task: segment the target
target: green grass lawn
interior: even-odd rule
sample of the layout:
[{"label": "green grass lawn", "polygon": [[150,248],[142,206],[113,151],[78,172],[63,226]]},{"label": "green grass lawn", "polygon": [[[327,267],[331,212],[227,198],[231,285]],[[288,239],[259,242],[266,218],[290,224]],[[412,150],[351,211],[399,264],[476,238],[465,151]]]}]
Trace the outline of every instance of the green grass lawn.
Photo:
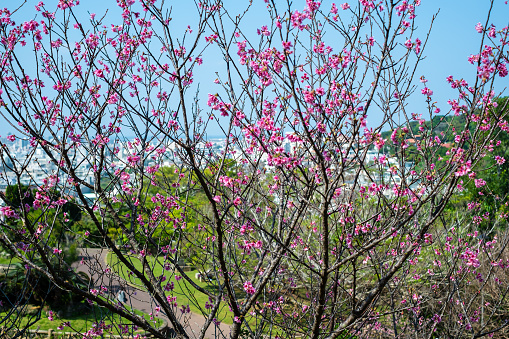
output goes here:
[{"label": "green grass lawn", "polygon": [[[178,281],[173,278],[174,288],[173,292],[167,292],[167,295],[171,295],[176,296],[179,306],[189,304],[191,311],[198,314],[203,314],[204,306],[209,299],[206,295],[198,291],[183,278]],[[139,287],[140,289],[145,290],[141,284],[140,280],[129,273],[124,264],[120,263],[115,254],[110,252],[107,258],[108,264],[122,277],[130,283]],[[217,314],[217,319],[222,322],[228,324],[232,324],[233,320],[232,315],[226,302],[222,302]],[[163,274],[163,258],[148,257],[149,265],[153,273],[156,278]],[[215,286],[204,281],[202,282],[195,278],[195,274],[199,271],[194,270],[186,273],[195,284],[215,294]],[[142,263],[137,257],[129,256],[131,264],[138,270],[142,271]],[[257,319],[251,315],[247,315],[246,320],[251,327],[255,327]],[[280,329],[276,326],[273,330],[272,334],[285,331]],[[165,274],[167,278],[170,276],[169,271]],[[239,297],[243,291],[238,291]],[[162,285],[163,287],[166,283],[165,281]]]},{"label": "green grass lawn", "polygon": [[[77,311],[68,316],[60,318],[54,313],[54,320],[50,321],[48,318],[48,311],[42,310],[40,317],[29,329],[51,330],[59,331],[57,328],[64,322],[70,322],[73,329],[65,327],[60,331],[71,332],[75,330],[81,332],[90,329],[93,323],[97,321],[103,321],[107,324],[128,324],[125,319],[123,319],[118,315],[112,314],[109,310],[97,306],[85,309],[82,307]],[[23,316],[21,319],[16,319],[18,313],[16,311],[6,319],[9,313],[8,311],[0,312],[0,323],[3,323],[3,326],[9,326],[14,320],[17,328],[21,328],[36,320],[36,314],[28,315]],[[154,323],[148,314],[135,310],[135,314],[142,316],[149,322]],[[162,320],[158,319],[154,327],[159,327],[164,324]]]},{"label": "green grass lawn", "polygon": [[[201,315],[205,309],[205,303],[209,301],[209,297],[197,290],[183,278],[177,281],[173,277],[174,288],[173,292],[168,292],[167,295],[171,295],[177,298],[178,305],[185,305],[189,304],[191,311]],[[119,262],[115,254],[110,252],[107,259],[110,266],[121,276],[130,283],[138,286],[143,289],[139,279],[130,274],[124,265]],[[232,314],[228,309],[227,304],[223,302],[220,307],[217,314],[217,319],[222,322],[229,324],[233,324]],[[158,260],[152,257],[148,257],[149,263],[156,278],[163,274],[162,259]],[[204,281],[200,282],[195,276],[198,271],[194,270],[186,273],[196,285],[213,292],[216,287]],[[137,257],[129,257],[132,263],[138,270],[142,270],[142,263]]]},{"label": "green grass lawn", "polygon": [[8,258],[0,256],[0,265],[7,265],[21,262],[21,260],[17,258]]}]

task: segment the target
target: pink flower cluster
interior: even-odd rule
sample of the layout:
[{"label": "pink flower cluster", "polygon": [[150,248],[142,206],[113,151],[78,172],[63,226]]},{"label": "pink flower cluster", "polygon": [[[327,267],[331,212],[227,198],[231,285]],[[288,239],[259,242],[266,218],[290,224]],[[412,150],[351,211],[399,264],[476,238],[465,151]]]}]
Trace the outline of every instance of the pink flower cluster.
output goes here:
[{"label": "pink flower cluster", "polygon": [[246,293],[251,295],[256,293],[256,291],[255,289],[250,281],[246,281],[243,286]]}]

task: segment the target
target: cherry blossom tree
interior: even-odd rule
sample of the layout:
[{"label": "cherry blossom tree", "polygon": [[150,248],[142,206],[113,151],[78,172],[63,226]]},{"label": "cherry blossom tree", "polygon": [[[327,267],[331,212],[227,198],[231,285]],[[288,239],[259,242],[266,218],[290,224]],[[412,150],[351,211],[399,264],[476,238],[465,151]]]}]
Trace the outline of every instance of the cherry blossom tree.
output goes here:
[{"label": "cherry blossom tree", "polygon": [[[156,337],[204,338],[213,329],[216,337],[345,338],[349,337],[448,338],[492,336],[507,329],[508,267],[505,196],[489,218],[476,199],[465,201],[464,188],[471,184],[479,198],[496,196],[477,174],[499,145],[499,135],[509,132],[506,103],[495,90],[495,79],[507,76],[507,29],[492,25],[489,14],[474,28],[479,34],[479,49],[468,58],[473,74],[442,76],[458,94],[443,108],[434,101],[433,85],[418,73],[430,32],[418,29],[420,0],[346,2],[342,5],[308,0],[299,5],[266,0],[255,27],[249,19],[258,4],[246,1],[242,10],[230,10],[228,2],[201,1],[192,9],[173,8],[154,0],[117,0],[118,8],[106,14],[87,14],[77,0],[36,4],[34,14],[24,15],[31,5],[0,11],[0,113],[16,132],[1,144],[2,179],[19,193],[18,205],[4,197],[0,235],[2,247],[20,260],[26,270],[53,283],[51,288],[65,290],[122,319],[108,323],[99,317],[93,327],[83,330],[68,322],[60,325],[90,337],[108,333],[137,336],[137,327]],[[164,318],[169,326],[160,328],[117,299],[117,287],[129,285],[150,297],[152,318]],[[107,249],[108,255],[91,257],[71,266],[65,258],[67,249],[79,242],[84,257],[94,248]],[[15,314],[31,299],[27,288],[15,296],[0,296],[4,307]],[[22,317],[4,316],[0,323],[11,333],[22,334]],[[75,284],[63,273],[82,270],[90,276]],[[422,102],[421,112],[408,112],[409,100]],[[189,25],[180,26],[175,18],[192,13]],[[128,289],[128,297],[135,299],[134,289]],[[191,322],[189,316],[200,318],[200,324]],[[506,162],[499,156],[494,167]]]}]

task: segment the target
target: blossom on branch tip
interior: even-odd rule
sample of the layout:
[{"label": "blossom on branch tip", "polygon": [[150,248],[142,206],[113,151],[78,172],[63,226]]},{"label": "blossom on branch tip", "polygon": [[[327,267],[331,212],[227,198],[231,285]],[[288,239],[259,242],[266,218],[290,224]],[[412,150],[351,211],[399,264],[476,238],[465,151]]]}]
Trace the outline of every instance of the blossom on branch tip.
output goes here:
[{"label": "blossom on branch tip", "polygon": [[243,286],[246,293],[249,294],[255,294],[256,290],[255,289],[250,281],[246,281]]},{"label": "blossom on branch tip", "polygon": [[483,31],[483,27],[481,23],[480,22],[476,24],[475,27],[475,28],[478,33],[482,33]]}]

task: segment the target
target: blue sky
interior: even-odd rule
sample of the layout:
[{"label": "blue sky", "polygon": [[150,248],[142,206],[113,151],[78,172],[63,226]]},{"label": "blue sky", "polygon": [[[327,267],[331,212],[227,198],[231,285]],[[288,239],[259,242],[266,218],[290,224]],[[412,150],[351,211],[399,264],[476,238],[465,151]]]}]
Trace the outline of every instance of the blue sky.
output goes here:
[{"label": "blue sky", "polygon": [[[449,0],[445,1],[431,0],[423,0],[421,5],[418,9],[418,25],[422,32],[427,31],[432,16],[440,10],[434,24],[429,42],[425,52],[427,58],[420,66],[417,72],[417,79],[424,74],[429,81],[428,85],[435,93],[434,98],[445,113],[448,109],[447,99],[457,97],[457,93],[451,89],[445,80],[448,75],[452,75],[456,78],[464,78],[470,82],[474,80],[476,75],[476,68],[467,62],[468,55],[477,53],[479,49],[480,34],[475,31],[474,27],[477,22],[485,23],[489,4],[488,0]],[[108,17],[118,17],[119,10],[115,0],[82,0],[79,9],[85,13],[96,13],[98,17],[108,10]],[[212,82],[215,77],[211,69],[222,65],[220,56],[211,55],[207,71],[203,75],[197,74],[196,80],[200,82],[201,93],[205,98],[207,93],[213,93],[217,90]],[[195,9],[188,10],[180,7],[192,5],[191,1],[165,1],[174,6],[174,26],[185,28],[190,22],[193,27]],[[257,29],[269,21],[263,22],[266,12],[263,0],[253,0],[254,4],[246,22],[255,35]],[[508,25],[509,9],[504,0],[496,0],[490,23],[495,23],[498,28]],[[33,5],[38,1],[31,1],[15,17],[18,23],[34,17]],[[425,108],[425,102],[422,95],[417,94],[409,103],[409,111],[418,113]],[[240,12],[249,1],[236,0],[226,0],[224,6]],[[4,136],[13,129],[4,123],[0,123],[0,135]],[[377,116],[368,116],[368,125],[376,125],[379,120]],[[304,0],[294,1],[294,9],[302,10],[304,6]],[[507,83],[502,80],[497,83],[497,90],[502,91]],[[54,7],[58,1],[46,1],[48,8]],[[330,8],[331,1],[324,1],[323,8]],[[212,128],[211,135],[215,135],[215,128]],[[348,0],[342,0],[336,3],[340,4]],[[115,23],[120,21],[115,18]],[[354,1],[348,1],[353,5]]]}]

